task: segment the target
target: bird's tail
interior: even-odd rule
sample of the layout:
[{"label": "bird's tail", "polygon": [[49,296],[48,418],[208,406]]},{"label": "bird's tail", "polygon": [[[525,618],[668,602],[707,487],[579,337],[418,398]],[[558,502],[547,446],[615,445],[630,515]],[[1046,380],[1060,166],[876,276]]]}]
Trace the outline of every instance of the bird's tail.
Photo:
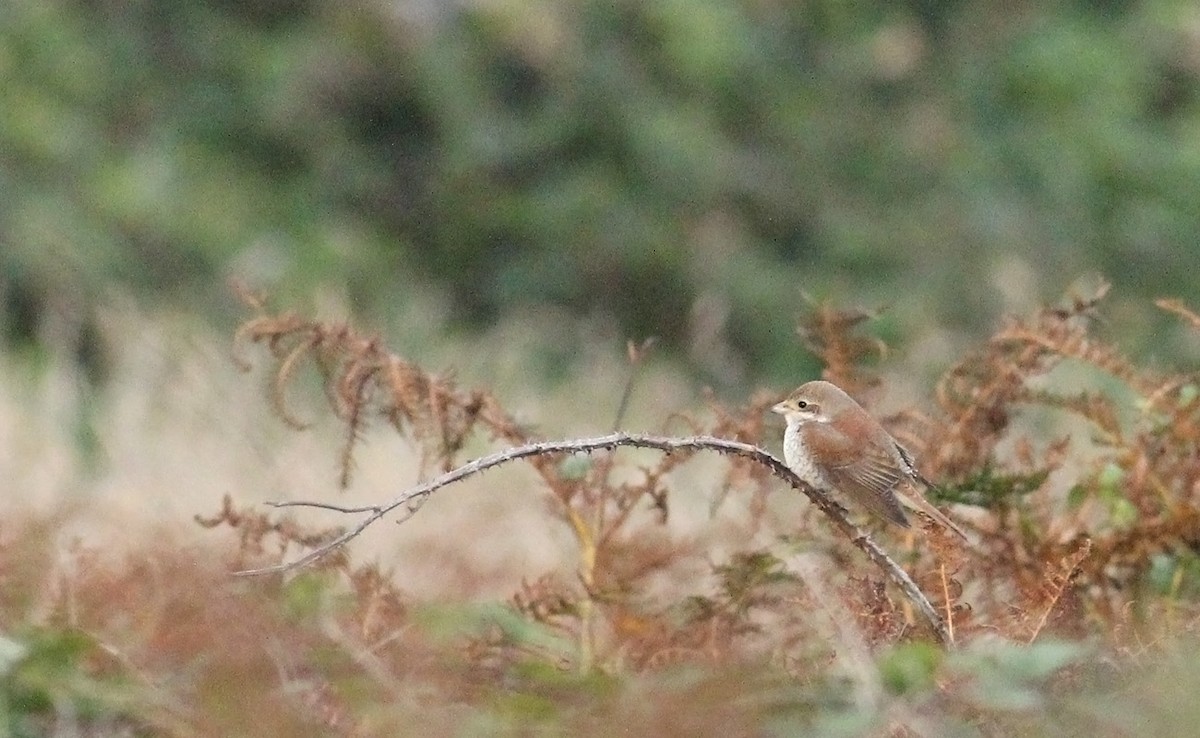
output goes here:
[{"label": "bird's tail", "polygon": [[963,530],[924,498],[920,491],[912,488],[910,484],[908,489],[903,490],[897,496],[904,504],[914,510],[931,518],[940,525],[955,533],[965,541],[970,542]]}]

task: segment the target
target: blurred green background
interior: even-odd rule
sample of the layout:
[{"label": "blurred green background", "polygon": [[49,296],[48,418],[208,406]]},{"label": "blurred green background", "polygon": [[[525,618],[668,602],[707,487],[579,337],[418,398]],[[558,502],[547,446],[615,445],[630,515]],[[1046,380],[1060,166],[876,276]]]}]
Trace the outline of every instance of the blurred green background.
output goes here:
[{"label": "blurred green background", "polygon": [[366,322],[382,323],[411,294],[443,304],[453,327],[468,336],[515,314],[547,314],[581,334],[598,331],[619,341],[655,334],[696,373],[719,386],[747,380],[787,383],[814,369],[793,331],[806,297],[888,308],[880,330],[907,337],[933,330],[980,337],[1003,313],[1056,297],[1081,275],[1102,273],[1115,283],[1112,327],[1130,349],[1177,357],[1190,348],[1149,305],[1150,296],[1177,295],[1195,305],[1200,226],[1200,6],[1193,2],[811,2],[751,0],[373,2],[333,0],[7,0],[0,7],[0,319],[9,345],[34,349],[52,340],[97,363],[97,307],[119,297],[232,324],[237,310],[224,284],[232,276],[269,289],[281,304],[302,306],[321,290],[333,290]]}]

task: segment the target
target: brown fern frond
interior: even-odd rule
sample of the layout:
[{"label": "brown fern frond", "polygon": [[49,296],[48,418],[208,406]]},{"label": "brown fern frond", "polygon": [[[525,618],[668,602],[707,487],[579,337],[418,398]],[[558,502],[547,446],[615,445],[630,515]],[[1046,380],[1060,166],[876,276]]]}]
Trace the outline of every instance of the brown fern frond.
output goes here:
[{"label": "brown fern frond", "polygon": [[1198,314],[1186,306],[1182,300],[1175,298],[1162,298],[1155,300],[1154,304],[1159,308],[1183,318],[1193,329],[1200,330],[1200,314]]},{"label": "brown fern frond", "polygon": [[1055,565],[1045,570],[1037,593],[1032,598],[1031,605],[1041,613],[1030,621],[1025,643],[1031,643],[1043,632],[1056,608],[1060,605],[1068,589],[1082,572],[1080,565],[1092,552],[1092,540],[1085,536],[1073,543],[1070,549],[1059,560]]},{"label": "brown fern frond", "polygon": [[973,463],[990,458],[996,446],[1006,433],[1014,404],[1036,401],[1079,413],[1110,434],[1119,430],[1115,411],[1105,407],[1106,403],[1087,396],[1061,401],[1027,388],[1028,380],[1044,375],[1066,358],[1082,360],[1118,377],[1142,394],[1158,384],[1150,373],[1137,369],[1112,346],[1092,339],[1088,333],[1089,318],[1109,289],[1104,282],[1088,297],[1076,297],[1063,307],[1043,309],[1030,320],[1008,319],[984,346],[947,372],[937,386],[936,398],[949,419],[930,445],[935,451],[925,457],[933,473],[955,478],[969,472]]},{"label": "brown fern frond", "polygon": [[780,399],[773,394],[760,391],[755,393],[745,405],[736,407],[727,406],[717,400],[711,389],[705,388],[703,392],[703,398],[708,409],[714,416],[705,431],[715,436],[748,443],[759,443],[763,438],[768,409]]},{"label": "brown fern frond", "polygon": [[248,342],[253,343],[257,342],[264,336],[274,333],[279,327],[280,323],[291,321],[299,322],[299,317],[291,314],[280,316],[271,316],[265,315],[250,319],[246,321],[236,329],[233,338],[233,358],[239,369],[243,371],[249,371],[252,367],[252,363],[241,356],[240,349],[242,344]]},{"label": "brown fern frond", "polygon": [[605,547],[622,531],[629,520],[639,509],[639,503],[644,499],[650,503],[649,509],[657,513],[659,525],[665,525],[668,521],[670,512],[669,499],[667,495],[666,476],[677,467],[693,457],[693,453],[675,453],[668,456],[662,456],[657,467],[641,467],[643,478],[636,482],[626,483],[607,490],[604,495],[613,501],[616,509],[610,518],[607,514],[607,509],[601,511],[600,526],[602,532],[599,541],[599,547]]},{"label": "brown fern frond", "polygon": [[[760,391],[755,393],[745,405],[731,408],[716,401],[711,392],[706,389],[705,396],[706,404],[715,417],[704,432],[717,437],[757,444],[763,443],[766,422],[769,416],[768,410],[779,398],[774,394]],[[733,490],[750,490],[752,522],[757,523],[766,505],[766,498],[772,488],[772,478],[769,472],[759,465],[733,458],[712,505],[713,510],[720,508]]]},{"label": "brown fern frond", "polygon": [[1162,381],[1144,369],[1140,370],[1115,347],[1105,343],[1091,339],[1082,327],[1044,322],[1034,327],[1014,325],[997,335],[999,339],[1036,345],[1051,354],[1064,358],[1073,358],[1096,367],[1121,380],[1141,394],[1149,394]]},{"label": "brown fern frond", "polygon": [[968,618],[972,610],[971,604],[962,600],[965,590],[962,580],[963,573],[969,564],[967,550],[953,533],[923,514],[919,519],[923,538],[922,555],[913,578],[923,590],[928,593],[932,604],[942,614],[952,643],[968,624]]},{"label": "brown fern frond", "polygon": [[[318,335],[314,334],[302,338],[281,359],[273,378],[270,396],[277,413],[288,425],[297,430],[306,430],[310,424],[301,420],[293,414],[286,400],[286,389],[298,364],[315,346],[319,339]],[[279,344],[273,343],[274,347]]]},{"label": "brown fern frond", "polygon": [[908,626],[908,618],[903,607],[890,597],[884,582],[865,576],[850,575],[843,586],[838,588],[838,594],[848,610],[854,614],[859,631],[865,639],[869,647],[875,647],[879,645],[896,641]]},{"label": "brown fern frond", "polygon": [[878,313],[860,309],[838,309],[828,302],[817,303],[806,297],[811,310],[803,317],[797,331],[807,346],[824,364],[823,378],[838,385],[853,396],[859,396],[879,384],[878,376],[862,368],[866,362],[886,356],[888,346],[879,338],[857,334],[856,329],[866,321],[877,318]]},{"label": "brown fern frond", "polygon": [[366,640],[376,640],[405,620],[408,609],[403,593],[397,589],[392,572],[382,572],[377,564],[371,564],[354,569],[348,572],[349,581],[359,604],[356,615],[359,634]]},{"label": "brown fern frond", "polygon": [[1120,445],[1122,441],[1122,431],[1115,403],[1107,396],[1098,392],[1083,391],[1073,395],[1062,395],[1044,390],[1037,390],[1025,387],[1017,395],[1013,401],[1038,405],[1070,412],[1079,416],[1093,424],[1104,433],[1105,439],[1110,445]]},{"label": "brown fern frond", "polygon": [[1181,546],[1190,549],[1200,548],[1200,510],[1190,504],[1184,504],[1157,518],[1141,520],[1124,528],[1093,537],[1092,553],[1086,563],[1085,572],[1090,581],[1102,583],[1106,580],[1111,585],[1123,585],[1145,572],[1153,556],[1164,551],[1172,551]]},{"label": "brown fern frond", "polygon": [[545,574],[532,581],[522,579],[519,589],[511,598],[511,603],[516,610],[525,614],[535,621],[549,625],[562,626],[578,617],[578,594],[570,591],[554,574]]},{"label": "brown fern frond", "polygon": [[1096,308],[1110,292],[1112,284],[1102,277],[1092,288],[1091,294],[1080,295],[1073,289],[1068,293],[1069,302],[1059,307],[1046,309],[1046,313],[1063,320],[1081,317],[1087,318],[1094,317]]},{"label": "brown fern frond", "polygon": [[[345,531],[342,527],[313,530],[301,526],[288,516],[273,521],[267,514],[246,510],[238,510],[234,508],[231,495],[223,496],[221,508],[214,516],[208,517],[198,514],[194,516],[195,522],[203,528],[214,528],[224,525],[238,533],[239,547],[236,565],[240,567],[249,564],[261,565],[262,561],[281,561],[291,544],[301,549],[314,549],[332,540]],[[337,552],[335,556],[322,565],[338,569],[344,567],[347,561],[344,552]],[[273,535],[277,538],[278,543],[274,554],[268,554],[266,540]]]},{"label": "brown fern frond", "polygon": [[951,368],[940,380],[936,389],[936,398],[947,418],[940,433],[928,444],[933,450],[923,457],[931,473],[945,478],[954,478],[969,473],[972,468],[991,457],[996,446],[1007,432],[1012,415],[1012,407],[1025,390],[1025,384],[1029,378],[1043,374],[1053,366],[1055,357],[1035,346],[1021,345],[1005,339],[1005,334],[1015,322],[1011,321],[979,350]]},{"label": "brown fern frond", "polygon": [[[258,315],[246,321],[237,333],[237,340],[265,344],[275,361],[270,394],[273,408],[288,425],[299,430],[309,426],[292,411],[286,393],[303,364],[310,360],[320,374],[323,389],[335,416],[346,424],[345,440],[340,453],[340,484],[344,487],[350,483],[354,449],[376,413],[388,419],[397,431],[409,435],[422,444],[423,454],[447,470],[480,422],[496,437],[513,443],[527,442],[532,435],[520,426],[485,392],[458,389],[452,377],[437,377],[385,350],[377,338],[360,336],[347,324],[304,320],[290,313],[278,316]],[[557,478],[553,466],[542,461],[531,461],[543,477],[551,481]]]},{"label": "brown fern frond", "polygon": [[353,467],[353,451],[363,434],[366,422],[365,408],[367,403],[368,384],[377,372],[373,366],[370,371],[360,371],[354,381],[341,396],[350,398],[344,419],[345,423],[345,436],[339,460],[340,470],[339,485],[342,490],[349,489]]},{"label": "brown fern frond", "polygon": [[323,373],[327,390],[336,416],[344,420],[360,413],[360,407],[365,400],[365,395],[374,382],[375,376],[381,369],[381,362],[375,360],[376,356],[382,353],[375,338],[366,343],[350,347],[344,356],[328,356],[336,368]]},{"label": "brown fern frond", "polygon": [[396,430],[402,434],[406,433],[408,427],[415,424],[418,416],[415,411],[425,393],[424,387],[425,375],[412,365],[393,355],[387,357],[383,364],[384,389],[394,400],[386,409],[386,414]]}]

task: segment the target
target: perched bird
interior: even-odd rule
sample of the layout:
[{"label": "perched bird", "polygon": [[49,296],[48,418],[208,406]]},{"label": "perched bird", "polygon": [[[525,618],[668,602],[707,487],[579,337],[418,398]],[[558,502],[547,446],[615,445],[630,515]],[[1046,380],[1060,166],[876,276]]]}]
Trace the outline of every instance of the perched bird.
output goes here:
[{"label": "perched bird", "polygon": [[962,530],[923,498],[918,485],[933,486],[916,471],[912,456],[859,404],[836,385],[825,381],[811,381],[801,386],[771,409],[786,418],[787,426],[784,438],[784,457],[789,468],[807,483],[820,490],[840,492],[885,520],[903,527],[909,526],[902,502],[966,539]]}]

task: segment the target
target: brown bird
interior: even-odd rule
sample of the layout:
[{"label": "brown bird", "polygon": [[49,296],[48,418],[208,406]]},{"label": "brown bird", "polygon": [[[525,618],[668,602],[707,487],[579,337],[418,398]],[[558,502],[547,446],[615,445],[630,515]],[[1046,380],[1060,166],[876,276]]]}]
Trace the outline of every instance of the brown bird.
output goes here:
[{"label": "brown bird", "polygon": [[787,426],[784,438],[784,456],[787,464],[801,479],[820,490],[841,492],[876,515],[902,527],[910,527],[901,502],[933,519],[966,540],[966,536],[960,528],[924,499],[917,485],[932,486],[916,469],[912,456],[859,404],[836,385],[825,381],[812,381],[801,386],[771,409],[786,418]]}]

